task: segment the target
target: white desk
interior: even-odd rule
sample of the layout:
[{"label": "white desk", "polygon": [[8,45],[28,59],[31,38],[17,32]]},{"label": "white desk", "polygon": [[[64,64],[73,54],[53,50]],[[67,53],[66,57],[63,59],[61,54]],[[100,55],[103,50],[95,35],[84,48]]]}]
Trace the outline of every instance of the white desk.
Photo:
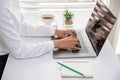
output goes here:
[{"label": "white desk", "polygon": [[[60,76],[59,67],[56,63],[56,61],[68,60],[72,60],[71,59],[53,59],[52,54],[50,53],[47,54],[40,57],[31,59],[17,60],[11,56],[9,56],[4,73],[2,79],[3,80],[74,80],[74,79],[65,78],[61,78]],[[75,58],[71,58],[75,60],[90,60],[91,63],[93,67],[94,78],[92,79],[88,79],[87,80],[119,80],[120,78],[119,73],[120,75],[120,62],[117,58],[108,42],[106,42],[105,45],[100,54],[97,58]],[[39,38],[31,38],[33,39],[27,38],[30,42],[37,42],[42,39]],[[50,40],[50,38],[45,38],[41,40]],[[75,80],[86,80],[86,79],[81,79],[77,78]]]},{"label": "white desk", "polygon": [[[17,60],[11,56],[9,56],[5,69],[3,75],[2,80],[120,80],[120,62],[117,58],[113,51],[113,50],[108,42],[108,40],[105,44],[105,45],[100,54],[97,58],[72,58],[72,60],[90,60],[91,63],[93,67],[94,78],[90,79],[86,79],[78,78],[74,79],[70,78],[61,78],[59,70],[59,66],[56,63],[56,61],[69,60],[71,59],[53,59],[51,52],[47,54],[40,57],[35,58],[31,59]],[[50,40],[50,38],[28,38],[25,40],[29,40],[31,42],[37,42],[41,40],[41,41],[46,40]],[[81,24],[84,25],[86,24]],[[85,21],[84,23],[86,23]]]}]

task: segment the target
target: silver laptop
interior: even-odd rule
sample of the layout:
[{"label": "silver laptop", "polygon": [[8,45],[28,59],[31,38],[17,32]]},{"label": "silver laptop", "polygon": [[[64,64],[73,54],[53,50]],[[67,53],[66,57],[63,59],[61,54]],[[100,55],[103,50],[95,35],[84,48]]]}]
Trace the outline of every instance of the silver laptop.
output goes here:
[{"label": "silver laptop", "polygon": [[78,39],[80,40],[81,46],[81,50],[79,51],[74,51],[71,49],[58,49],[58,48],[53,51],[53,54],[54,58],[65,58],[80,57],[94,57],[98,56],[108,36],[111,31],[112,28],[116,21],[116,18],[110,11],[106,6],[101,0],[98,0],[92,13],[87,25],[85,29],[76,30],[77,32]]}]

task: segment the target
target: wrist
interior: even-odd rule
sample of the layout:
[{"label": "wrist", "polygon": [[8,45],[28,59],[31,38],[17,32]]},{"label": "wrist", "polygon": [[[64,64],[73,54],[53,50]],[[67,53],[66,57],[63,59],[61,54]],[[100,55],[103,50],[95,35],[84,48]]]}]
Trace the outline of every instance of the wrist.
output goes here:
[{"label": "wrist", "polygon": [[58,35],[59,31],[57,28],[55,31],[55,35]]},{"label": "wrist", "polygon": [[59,41],[57,40],[52,41],[54,42],[54,48],[59,48]]}]

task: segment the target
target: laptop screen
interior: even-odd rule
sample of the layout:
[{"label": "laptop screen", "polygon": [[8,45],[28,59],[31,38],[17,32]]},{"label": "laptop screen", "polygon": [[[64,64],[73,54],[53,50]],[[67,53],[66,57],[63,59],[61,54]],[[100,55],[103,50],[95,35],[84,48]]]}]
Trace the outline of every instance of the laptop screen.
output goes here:
[{"label": "laptop screen", "polygon": [[98,0],[92,13],[87,25],[86,29],[85,29],[89,39],[94,49],[97,54],[98,55],[100,51],[103,46],[103,45],[107,38],[116,21],[116,18],[115,17],[106,6],[101,0]]}]

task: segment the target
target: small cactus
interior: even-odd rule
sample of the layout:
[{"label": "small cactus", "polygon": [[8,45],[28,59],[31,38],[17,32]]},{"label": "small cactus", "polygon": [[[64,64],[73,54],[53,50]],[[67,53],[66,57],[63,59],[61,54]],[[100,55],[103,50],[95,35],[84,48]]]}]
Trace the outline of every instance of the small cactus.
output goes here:
[{"label": "small cactus", "polygon": [[71,20],[74,15],[74,13],[73,15],[70,11],[69,12],[67,8],[65,11],[65,14],[64,15],[66,20]]},{"label": "small cactus", "polygon": [[66,9],[64,14],[65,20],[65,24],[69,25],[73,24],[73,21],[71,19],[73,18],[74,14],[73,14],[67,9]]}]

